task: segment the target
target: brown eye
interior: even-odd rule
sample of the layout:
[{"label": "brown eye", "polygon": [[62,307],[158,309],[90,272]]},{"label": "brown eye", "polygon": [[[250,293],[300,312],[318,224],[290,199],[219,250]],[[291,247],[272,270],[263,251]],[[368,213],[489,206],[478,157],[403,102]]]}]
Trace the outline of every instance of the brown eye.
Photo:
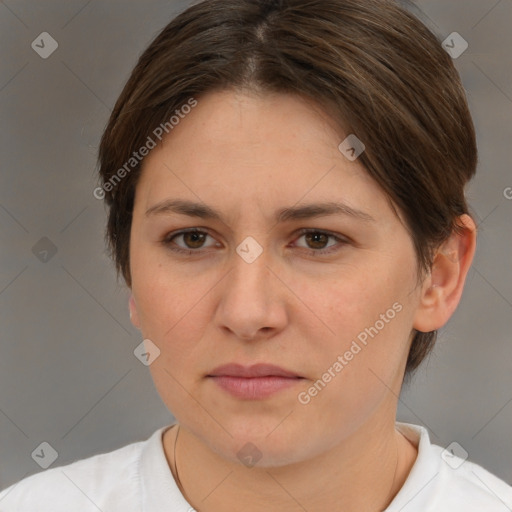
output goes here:
[{"label": "brown eye", "polygon": [[[298,238],[304,238],[307,246],[297,246],[306,249],[309,254],[314,255],[320,255],[335,252],[349,243],[349,241],[334,234],[329,232],[313,229],[303,229],[299,232],[302,236]],[[328,245],[330,239],[332,239],[335,243]]]},{"label": "brown eye", "polygon": [[308,244],[312,244],[311,248],[318,249],[324,249],[329,240],[329,236],[324,233],[316,232],[311,232],[304,235],[306,240]]},{"label": "brown eye", "polygon": [[206,236],[209,236],[205,233],[194,231],[196,232],[187,232],[182,234],[184,241],[188,248],[197,249],[201,247],[204,242]]},{"label": "brown eye", "polygon": [[[199,253],[201,249],[205,247],[204,243],[207,237],[211,237],[207,232],[195,229],[177,232],[167,236],[162,242],[166,246],[176,252],[181,252],[191,254],[196,252]],[[175,240],[179,240],[181,237],[183,246],[175,242]]]}]

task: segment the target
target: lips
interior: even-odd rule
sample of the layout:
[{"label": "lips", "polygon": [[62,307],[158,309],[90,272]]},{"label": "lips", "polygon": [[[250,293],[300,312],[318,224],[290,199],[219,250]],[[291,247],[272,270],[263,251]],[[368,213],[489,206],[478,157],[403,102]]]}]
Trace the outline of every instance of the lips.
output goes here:
[{"label": "lips", "polygon": [[303,377],[275,365],[267,364],[256,364],[248,367],[238,364],[233,363],[217,367],[207,377],[213,381],[221,389],[237,399],[248,400],[263,400],[280,391],[293,387],[303,379]]},{"label": "lips", "polygon": [[267,377],[272,376],[290,378],[302,378],[301,376],[292,372],[275,365],[262,363],[253,365],[249,367],[234,363],[223,365],[218,367],[209,374],[208,377],[224,376],[233,377],[253,378],[260,377]]}]

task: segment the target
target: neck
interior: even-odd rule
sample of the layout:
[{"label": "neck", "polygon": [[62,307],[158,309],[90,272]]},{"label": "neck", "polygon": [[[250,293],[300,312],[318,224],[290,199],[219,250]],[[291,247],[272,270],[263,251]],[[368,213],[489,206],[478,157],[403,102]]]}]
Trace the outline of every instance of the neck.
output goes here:
[{"label": "neck", "polygon": [[311,459],[288,465],[264,468],[256,467],[249,468],[228,461],[211,450],[189,430],[180,425],[176,454],[177,472],[174,463],[174,446],[179,427],[169,429],[164,436],[164,449],[174,477],[181,485],[181,490],[188,502],[197,510],[203,512],[217,512],[243,508],[247,512],[256,512],[274,510],[289,512],[306,509],[311,511],[328,509],[349,512],[361,510],[379,512],[386,508],[403,485],[416,458],[417,449],[394,428],[394,421],[385,423],[369,423],[331,449]]}]

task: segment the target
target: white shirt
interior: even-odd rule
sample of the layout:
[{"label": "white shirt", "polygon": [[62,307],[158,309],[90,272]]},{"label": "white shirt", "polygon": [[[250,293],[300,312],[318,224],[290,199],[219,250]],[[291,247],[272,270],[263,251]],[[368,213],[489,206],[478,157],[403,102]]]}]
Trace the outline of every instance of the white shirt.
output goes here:
[{"label": "white shirt", "polygon": [[[23,479],[0,493],[0,512],[193,512],[194,510],[181,494],[168,465],[162,442],[162,435],[170,426],[159,428],[146,440],[133,443],[111,452],[100,454],[59,467],[51,468]],[[512,487],[480,466],[458,457],[438,446],[431,444],[427,430],[420,426],[397,422],[396,426],[418,449],[417,458],[403,486],[385,512],[510,512],[512,508]]]}]

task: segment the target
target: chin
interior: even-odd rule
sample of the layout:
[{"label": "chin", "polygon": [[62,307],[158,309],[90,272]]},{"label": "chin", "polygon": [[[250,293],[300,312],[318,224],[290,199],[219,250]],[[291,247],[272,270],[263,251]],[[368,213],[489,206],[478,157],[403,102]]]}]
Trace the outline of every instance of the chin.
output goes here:
[{"label": "chin", "polygon": [[277,440],[270,441],[264,438],[260,440],[248,441],[241,439],[235,439],[226,450],[218,454],[232,462],[239,464],[248,468],[256,467],[261,468],[274,468],[288,465],[299,462],[309,456],[303,452],[304,444],[300,450],[296,442],[295,444],[289,437],[287,441]]},{"label": "chin", "polygon": [[227,429],[233,437],[226,435],[205,440],[213,451],[229,461],[249,467],[271,468],[283,466],[299,462],[312,456],[311,436],[305,431],[294,433],[293,425],[289,424],[287,428],[283,428],[283,424],[279,425],[280,421],[273,420],[259,421],[252,419],[244,421],[235,422]]}]

